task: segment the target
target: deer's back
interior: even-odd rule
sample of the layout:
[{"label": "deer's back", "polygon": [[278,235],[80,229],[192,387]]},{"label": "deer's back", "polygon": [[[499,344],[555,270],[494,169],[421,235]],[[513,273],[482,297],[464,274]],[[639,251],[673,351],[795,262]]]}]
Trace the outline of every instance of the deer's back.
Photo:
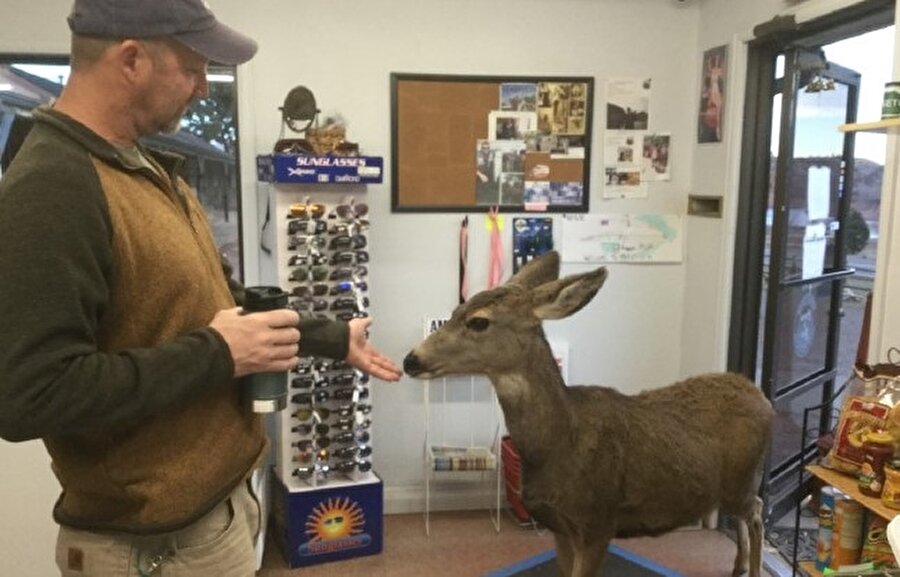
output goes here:
[{"label": "deer's back", "polygon": [[692,378],[672,385],[630,397],[602,387],[571,387],[570,392],[573,439],[570,456],[583,464],[585,475],[577,472],[566,482],[570,489],[580,490],[582,508],[592,501],[594,511],[616,517],[620,535],[654,534],[693,522],[701,515],[717,507],[728,513],[741,513],[750,506],[758,484],[758,475],[768,443],[772,411],[770,404],[754,384],[739,375],[711,374]]}]

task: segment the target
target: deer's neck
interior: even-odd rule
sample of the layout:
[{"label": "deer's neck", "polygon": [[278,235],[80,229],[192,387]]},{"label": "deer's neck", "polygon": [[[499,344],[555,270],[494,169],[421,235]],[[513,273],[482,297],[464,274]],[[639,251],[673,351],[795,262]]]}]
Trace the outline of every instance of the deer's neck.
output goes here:
[{"label": "deer's neck", "polygon": [[507,427],[517,449],[523,458],[534,463],[539,463],[558,453],[557,448],[569,442],[569,429],[571,421],[567,390],[551,350],[544,338],[524,352],[522,365],[513,370],[489,375],[493,383],[505,417]]}]

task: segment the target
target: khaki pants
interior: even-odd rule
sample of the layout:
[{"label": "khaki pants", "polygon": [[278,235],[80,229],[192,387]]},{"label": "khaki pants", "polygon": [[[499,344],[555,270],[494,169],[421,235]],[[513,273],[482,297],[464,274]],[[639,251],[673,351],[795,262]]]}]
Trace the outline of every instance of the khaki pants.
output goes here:
[{"label": "khaki pants", "polygon": [[95,533],[60,526],[56,552],[56,562],[62,577],[249,577],[256,574],[255,540],[260,528],[260,509],[258,500],[249,488],[249,480],[238,486],[228,498],[195,523],[177,532],[150,536],[139,536],[117,533]]}]

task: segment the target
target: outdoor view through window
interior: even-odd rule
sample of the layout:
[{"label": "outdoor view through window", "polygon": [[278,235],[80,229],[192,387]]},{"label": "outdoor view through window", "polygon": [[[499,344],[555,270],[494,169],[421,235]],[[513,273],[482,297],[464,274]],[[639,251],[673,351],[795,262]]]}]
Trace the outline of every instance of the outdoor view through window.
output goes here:
[{"label": "outdoor view through window", "polygon": [[[840,386],[851,376],[858,349],[867,298],[872,289],[875,272],[879,233],[880,204],[886,149],[886,135],[882,133],[855,132],[853,193],[847,227],[845,231],[847,264],[857,272],[846,280],[841,306],[841,317],[836,386]],[[856,121],[865,123],[880,120],[885,83],[891,81],[894,49],[894,27],[890,26],[837,42],[822,47],[827,61],[860,73],[860,86]],[[837,126],[845,122],[845,109],[840,91],[824,88],[820,90],[804,90],[798,102],[796,117],[804,128],[795,132],[794,159],[808,159],[809,166],[828,165],[834,150],[840,150],[844,134],[837,130]],[[773,159],[778,155],[780,107],[780,94],[773,99],[773,118],[771,138]],[[783,57],[779,57],[776,77],[783,77]],[[768,223],[772,224],[772,201],[770,197]],[[771,168],[774,177],[775,164],[773,160]]]},{"label": "outdoor view through window", "polygon": [[[240,199],[237,157],[236,93],[233,67],[209,66],[209,96],[196,102],[182,120],[181,131],[172,135],[157,135],[143,139],[146,145],[180,154],[186,159],[182,175],[196,191],[209,219],[219,249],[233,265],[237,280],[243,280],[240,234]],[[20,145],[30,109],[49,102],[59,95],[68,78],[69,67],[58,59],[48,59],[43,63],[36,59],[20,62],[0,57],[0,154],[3,160],[0,171],[5,168],[13,149]]]}]

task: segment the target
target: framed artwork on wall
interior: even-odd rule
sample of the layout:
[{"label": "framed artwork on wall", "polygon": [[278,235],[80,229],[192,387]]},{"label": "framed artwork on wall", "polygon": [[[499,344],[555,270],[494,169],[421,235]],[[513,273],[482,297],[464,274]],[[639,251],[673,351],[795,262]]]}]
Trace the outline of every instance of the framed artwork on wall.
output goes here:
[{"label": "framed artwork on wall", "polygon": [[723,128],[722,124],[726,98],[727,60],[727,46],[723,45],[704,51],[701,79],[699,115],[698,120],[698,143],[716,143],[722,140]]},{"label": "framed artwork on wall", "polygon": [[391,78],[392,140],[392,211],[397,212],[461,212],[486,211],[492,207],[553,212],[588,212],[594,78],[575,77],[467,76],[393,73]]}]

